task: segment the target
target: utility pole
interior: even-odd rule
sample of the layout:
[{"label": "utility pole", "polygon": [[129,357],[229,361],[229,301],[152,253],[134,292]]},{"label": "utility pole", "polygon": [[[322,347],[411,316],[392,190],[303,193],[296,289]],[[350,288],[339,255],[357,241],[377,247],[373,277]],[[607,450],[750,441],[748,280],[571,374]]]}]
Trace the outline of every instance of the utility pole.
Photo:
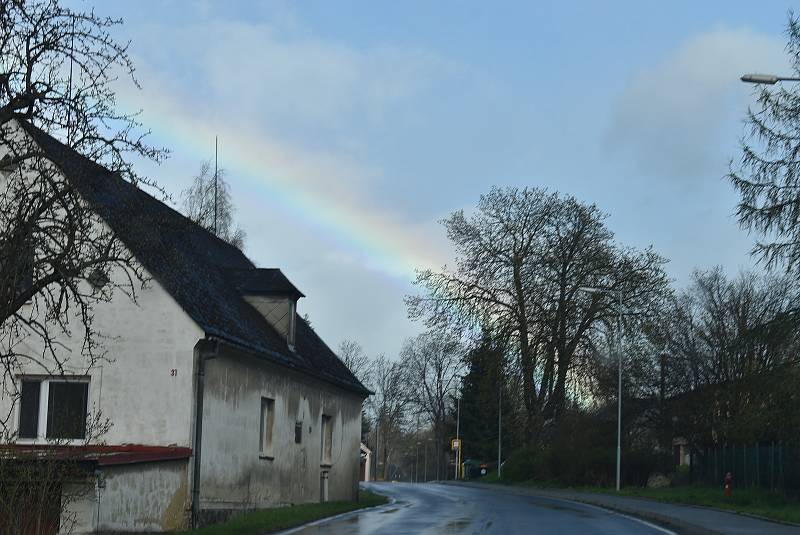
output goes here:
[{"label": "utility pole", "polygon": [[214,234],[218,236],[218,136],[215,136],[215,160],[214,183]]},{"label": "utility pole", "polygon": [[622,291],[613,289],[588,287],[579,287],[578,290],[591,294],[609,294],[617,297],[618,301],[617,328],[616,349],[618,361],[618,402],[617,435],[616,472],[616,489],[619,493],[621,485],[621,433],[622,401],[623,394],[622,389],[622,371],[623,349],[622,345],[623,335],[623,298]]},{"label": "utility pole", "polygon": [[457,399],[457,428],[456,439],[458,447],[456,451],[455,468],[455,475],[454,479],[459,479],[460,462],[462,445],[460,441],[460,395]]},{"label": "utility pole", "polygon": [[622,364],[623,350],[622,346],[623,330],[623,326],[622,291],[617,291],[619,301],[618,310],[618,327],[617,331],[618,335],[617,341],[618,363],[618,408],[617,431],[617,445],[616,468],[616,491],[619,492],[621,485],[621,435],[622,399],[623,395],[622,386]]},{"label": "utility pole", "polygon": [[500,377],[498,391],[499,391],[498,414],[498,451],[497,464],[498,480],[502,479],[501,478],[501,459],[502,437],[502,378],[498,373],[498,377]]},{"label": "utility pole", "polygon": [[428,463],[427,458],[427,444],[430,439],[426,439],[425,443],[424,456],[424,463],[425,461],[424,470],[424,479],[423,477],[424,482],[427,482],[427,467]]}]

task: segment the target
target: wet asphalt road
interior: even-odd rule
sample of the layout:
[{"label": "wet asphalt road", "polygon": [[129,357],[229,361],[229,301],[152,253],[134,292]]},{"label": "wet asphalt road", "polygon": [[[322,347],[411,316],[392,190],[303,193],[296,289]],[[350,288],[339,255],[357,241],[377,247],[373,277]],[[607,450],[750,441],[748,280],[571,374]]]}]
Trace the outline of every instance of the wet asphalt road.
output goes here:
[{"label": "wet asphalt road", "polygon": [[664,535],[670,532],[640,521],[591,506],[557,499],[515,495],[494,490],[435,484],[375,483],[364,485],[368,489],[396,499],[394,504],[299,529],[290,533],[298,535],[332,534],[339,535],[374,534],[553,534]]}]

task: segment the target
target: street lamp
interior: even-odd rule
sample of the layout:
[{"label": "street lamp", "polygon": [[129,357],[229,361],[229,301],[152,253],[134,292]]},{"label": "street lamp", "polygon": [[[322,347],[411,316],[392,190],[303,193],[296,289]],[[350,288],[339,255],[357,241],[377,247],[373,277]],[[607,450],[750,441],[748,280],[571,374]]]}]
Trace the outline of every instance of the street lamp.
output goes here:
[{"label": "street lamp", "polygon": [[795,82],[800,81],[800,78],[796,77],[789,77],[779,76],[772,74],[763,74],[749,73],[740,77],[740,81],[747,83],[775,85],[777,82],[786,81],[791,81]]},{"label": "street lamp", "polygon": [[455,471],[454,478],[455,480],[459,479],[459,465],[461,449],[460,432],[460,392],[457,401],[457,426],[456,439],[458,447],[456,451],[455,466]]},{"label": "street lamp", "polygon": [[615,295],[618,299],[618,313],[617,338],[616,342],[618,359],[618,408],[617,431],[616,479],[616,491],[620,492],[621,468],[621,416],[622,394],[622,316],[623,312],[622,297],[622,292],[618,290],[588,287],[579,287],[577,290],[592,294],[601,294],[603,293]]},{"label": "street lamp", "polygon": [[414,469],[416,483],[419,483],[419,468],[418,463],[419,451],[419,447],[421,444],[420,440],[416,442],[415,461],[415,471]]},{"label": "street lamp", "polygon": [[499,378],[498,385],[498,440],[497,463],[497,475],[499,481],[501,478],[501,460],[502,438],[502,394],[503,378],[498,374]]}]

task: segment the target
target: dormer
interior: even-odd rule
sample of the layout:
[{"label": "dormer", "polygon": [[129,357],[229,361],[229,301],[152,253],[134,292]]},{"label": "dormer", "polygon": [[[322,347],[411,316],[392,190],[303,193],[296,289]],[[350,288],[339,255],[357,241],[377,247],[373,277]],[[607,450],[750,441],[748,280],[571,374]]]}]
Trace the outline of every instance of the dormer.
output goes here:
[{"label": "dormer", "polygon": [[286,277],[278,268],[254,268],[247,270],[233,270],[234,282],[237,289],[247,302],[260,312],[267,321],[286,341],[290,349],[294,350],[295,342],[297,301],[304,296]]}]

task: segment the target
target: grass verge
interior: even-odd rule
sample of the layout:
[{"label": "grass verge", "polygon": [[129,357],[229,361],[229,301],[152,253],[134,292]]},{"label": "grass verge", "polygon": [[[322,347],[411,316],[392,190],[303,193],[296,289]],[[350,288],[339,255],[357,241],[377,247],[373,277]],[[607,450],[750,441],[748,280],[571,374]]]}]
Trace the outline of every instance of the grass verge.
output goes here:
[{"label": "grass verge", "polygon": [[336,502],[316,503],[279,507],[261,510],[236,516],[227,522],[189,531],[183,532],[178,535],[257,535],[286,529],[324,518],[360,509],[386,504],[389,500],[384,496],[367,491],[360,490],[358,502],[340,501]]},{"label": "grass verge", "polygon": [[[746,513],[789,522],[800,523],[800,502],[784,495],[759,489],[734,489],[733,494],[729,499],[725,497],[721,488],[714,488],[693,486],[671,487],[657,489],[645,488],[623,488],[620,493],[627,496],[643,497],[671,503],[706,506]],[[602,489],[602,492],[611,493],[611,489]]]},{"label": "grass verge", "polygon": [[[721,488],[697,486],[677,486],[657,489],[650,488],[626,487],[621,490],[620,495],[647,498],[669,503],[712,507],[760,516],[767,518],[800,524],[800,500],[777,493],[760,489],[746,488],[734,488],[732,498],[726,498]],[[510,483],[514,485],[552,489],[564,489],[564,486],[554,482],[545,482],[532,480],[520,483]],[[608,494],[615,494],[614,489],[592,486],[570,488],[570,490]],[[496,471],[479,479],[480,482],[509,484],[497,479]]]}]

